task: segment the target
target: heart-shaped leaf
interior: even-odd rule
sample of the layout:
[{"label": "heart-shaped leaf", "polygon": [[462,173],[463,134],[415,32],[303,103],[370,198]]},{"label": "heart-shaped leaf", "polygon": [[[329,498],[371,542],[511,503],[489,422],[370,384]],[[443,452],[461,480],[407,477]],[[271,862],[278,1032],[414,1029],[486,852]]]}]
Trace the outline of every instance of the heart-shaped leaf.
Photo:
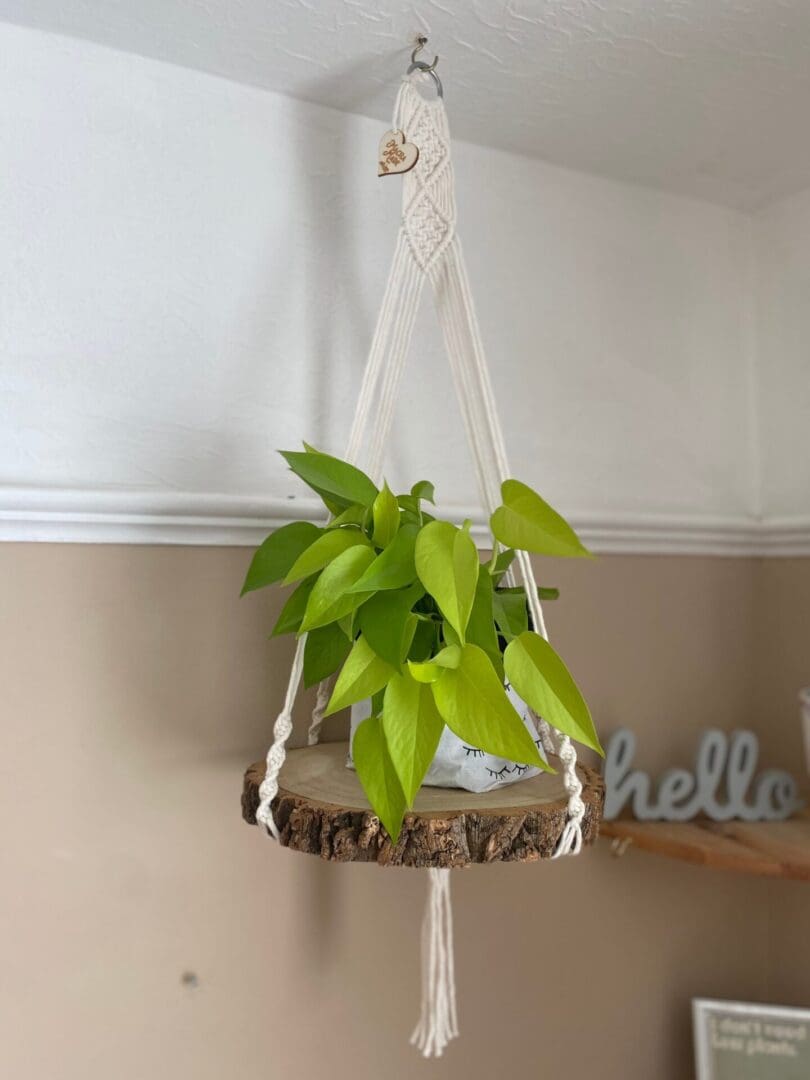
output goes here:
[{"label": "heart-shaped leaf", "polygon": [[415,563],[418,576],[425,588],[435,600],[445,619],[449,622],[463,643],[473,603],[478,576],[479,559],[475,545],[466,530],[460,530],[448,522],[434,521],[422,528],[417,535],[415,547]]},{"label": "heart-shaped leaf", "polygon": [[305,687],[311,687],[332,675],[344,661],[350,652],[352,643],[337,623],[332,623],[326,626],[312,630],[306,636],[303,663],[303,678]]},{"label": "heart-shaped leaf", "polygon": [[373,529],[372,538],[375,545],[380,548],[386,548],[391,542],[399,529],[400,521],[400,510],[396,497],[385,482],[382,488],[373,503]]},{"label": "heart-shaped leaf", "polygon": [[336,499],[345,503],[344,510],[348,505],[357,504],[370,507],[377,495],[377,488],[366,474],[349,463],[320,452],[306,452],[282,451],[281,453],[290,467],[299,477],[319,494]]},{"label": "heart-shaped leaf", "polygon": [[514,689],[533,710],[561,732],[603,754],[602,748],[587,705],[563,661],[548,642],[535,633],[526,631],[507,646],[504,657],[506,675]]},{"label": "heart-shaped leaf", "polygon": [[549,556],[591,556],[574,531],[562,517],[533,490],[519,481],[510,479],[503,482],[501,489],[503,505],[495,510],[490,519],[491,529],[497,540],[509,547]]},{"label": "heart-shaped leaf", "polygon": [[354,586],[354,591],[363,592],[398,589],[413,583],[416,577],[414,557],[416,536],[419,528],[414,525],[403,525],[398,531],[389,545],[374,561],[363,576]]},{"label": "heart-shaped leaf", "polygon": [[318,572],[330,563],[340,554],[352,547],[359,546],[371,547],[367,537],[357,528],[347,527],[324,532],[297,558],[287,574],[284,583],[289,584]]},{"label": "heart-shaped leaf", "polygon": [[396,672],[395,668],[377,655],[362,634],[355,642],[340,672],[324,715],[328,716],[342,709],[371,697],[385,686],[391,677]]},{"label": "heart-shaped leaf", "polygon": [[362,722],[355,731],[352,743],[352,756],[358,777],[374,811],[395,844],[398,839],[406,807],[405,796],[387,748],[380,717],[370,717]]},{"label": "heart-shaped leaf", "polygon": [[337,621],[362,604],[369,594],[349,592],[351,588],[375,558],[373,548],[362,546],[353,546],[338,556],[321,572],[310,595],[300,629],[303,632]]},{"label": "heart-shaped leaf", "polygon": [[490,572],[497,583],[510,567],[515,557],[516,553],[514,549],[508,548],[498,553],[496,557],[494,563],[490,565]]},{"label": "heart-shaped leaf", "polygon": [[438,710],[448,727],[467,744],[520,764],[527,764],[553,771],[540,756],[535,743],[510,700],[487,655],[477,646],[468,644],[463,647],[458,667],[447,669],[431,687]]},{"label": "heart-shaped leaf", "polygon": [[318,576],[314,575],[300,583],[288,598],[281,610],[277,621],[271,633],[271,637],[293,632],[297,633],[302,622],[308,601]]},{"label": "heart-shaped leaf", "polygon": [[426,661],[436,650],[438,646],[438,624],[432,619],[423,615],[419,615],[415,632],[408,654],[409,661],[420,662]]},{"label": "heart-shaped leaf", "polygon": [[369,508],[357,504],[351,504],[344,510],[331,519],[326,527],[330,530],[346,525],[350,525],[363,526]]},{"label": "heart-shaped leaf", "polygon": [[436,707],[430,687],[417,681],[407,673],[392,676],[385,691],[382,720],[388,750],[402,787],[408,806],[412,805],[415,796],[434,757],[445,724]]},{"label": "heart-shaped leaf", "polygon": [[431,660],[422,662],[408,661],[408,668],[413,678],[418,682],[427,684],[436,682],[447,668],[457,668],[460,664],[462,653],[461,647],[457,645],[449,645],[443,649],[435,656]]},{"label": "heart-shaped leaf", "polygon": [[514,591],[496,590],[493,596],[493,609],[494,619],[502,636],[508,642],[529,629],[528,612],[525,593],[522,588]]},{"label": "heart-shaped leaf", "polygon": [[366,639],[377,654],[397,668],[403,663],[411,644],[418,620],[411,612],[414,605],[423,594],[422,586],[417,583],[404,590],[379,592],[365,602],[358,613],[359,626]]},{"label": "heart-shaped leaf", "polygon": [[502,657],[495,628],[493,613],[493,581],[485,564],[479,564],[475,595],[467,630],[467,641],[482,648],[490,659],[500,679],[503,675],[503,666]]},{"label": "heart-shaped leaf", "polygon": [[242,590],[241,595],[282,580],[302,552],[314,542],[323,531],[310,522],[299,521],[291,523],[276,530],[262,543],[253,556]]},{"label": "heart-shaped leaf", "polygon": [[422,480],[416,483],[412,486],[410,494],[417,499],[427,501],[433,504],[435,500],[435,493],[434,486],[431,482]]}]

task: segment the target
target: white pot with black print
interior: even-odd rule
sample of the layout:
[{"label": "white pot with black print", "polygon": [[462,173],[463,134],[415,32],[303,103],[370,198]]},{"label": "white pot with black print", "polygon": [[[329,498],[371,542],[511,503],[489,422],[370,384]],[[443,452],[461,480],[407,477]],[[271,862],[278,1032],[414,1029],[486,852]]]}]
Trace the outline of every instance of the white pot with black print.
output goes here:
[{"label": "white pot with black print", "polygon": [[[486,753],[480,748],[466,744],[445,725],[440,739],[436,754],[423,781],[423,785],[464,789],[474,793],[483,793],[539,774],[540,769]],[[531,710],[507,683],[506,689],[508,697],[543,754],[543,750]],[[371,707],[370,700],[351,706],[351,740],[360,723],[370,715]],[[353,768],[350,749],[347,766]]]}]

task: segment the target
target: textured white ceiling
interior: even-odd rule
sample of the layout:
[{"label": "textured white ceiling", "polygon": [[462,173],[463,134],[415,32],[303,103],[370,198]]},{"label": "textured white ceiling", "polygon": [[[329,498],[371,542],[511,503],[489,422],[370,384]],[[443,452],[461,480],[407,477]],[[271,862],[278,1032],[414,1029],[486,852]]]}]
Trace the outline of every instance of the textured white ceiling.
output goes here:
[{"label": "textured white ceiling", "polygon": [[0,19],[81,37],[387,121],[395,85],[407,62],[407,45],[421,29],[430,35],[429,51],[438,51],[453,128],[458,137],[540,157],[567,166],[751,209],[810,185],[810,140],[806,131],[810,97],[810,0],[427,0],[419,4],[391,0],[51,0],[0,0]]}]

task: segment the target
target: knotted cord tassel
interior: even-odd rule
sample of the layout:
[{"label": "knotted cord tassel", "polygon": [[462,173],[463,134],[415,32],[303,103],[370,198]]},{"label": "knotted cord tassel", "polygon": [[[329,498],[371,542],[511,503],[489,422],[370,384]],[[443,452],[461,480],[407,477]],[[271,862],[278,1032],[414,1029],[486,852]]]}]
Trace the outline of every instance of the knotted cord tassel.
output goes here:
[{"label": "knotted cord tassel", "polygon": [[422,927],[422,996],[420,1018],[409,1041],[426,1057],[440,1057],[450,1040],[458,1036],[454,967],[452,914],[450,892],[450,871],[445,869],[430,869],[428,893]]},{"label": "knotted cord tassel", "polygon": [[569,797],[567,822],[558,843],[553,858],[571,854],[578,855],[582,847],[582,823],[585,812],[585,805],[581,797],[582,785],[576,772],[576,751],[569,737],[561,734],[559,748],[559,757],[563,765],[563,782]]}]

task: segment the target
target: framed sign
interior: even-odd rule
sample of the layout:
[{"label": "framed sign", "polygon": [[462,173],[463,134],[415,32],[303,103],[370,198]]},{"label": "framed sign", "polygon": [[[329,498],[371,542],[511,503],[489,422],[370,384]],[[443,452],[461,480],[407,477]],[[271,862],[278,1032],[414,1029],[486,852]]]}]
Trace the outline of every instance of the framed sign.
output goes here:
[{"label": "framed sign", "polygon": [[810,1009],[804,1009],[703,999],[693,999],[693,1023],[697,1080],[806,1080],[810,1075]]}]

